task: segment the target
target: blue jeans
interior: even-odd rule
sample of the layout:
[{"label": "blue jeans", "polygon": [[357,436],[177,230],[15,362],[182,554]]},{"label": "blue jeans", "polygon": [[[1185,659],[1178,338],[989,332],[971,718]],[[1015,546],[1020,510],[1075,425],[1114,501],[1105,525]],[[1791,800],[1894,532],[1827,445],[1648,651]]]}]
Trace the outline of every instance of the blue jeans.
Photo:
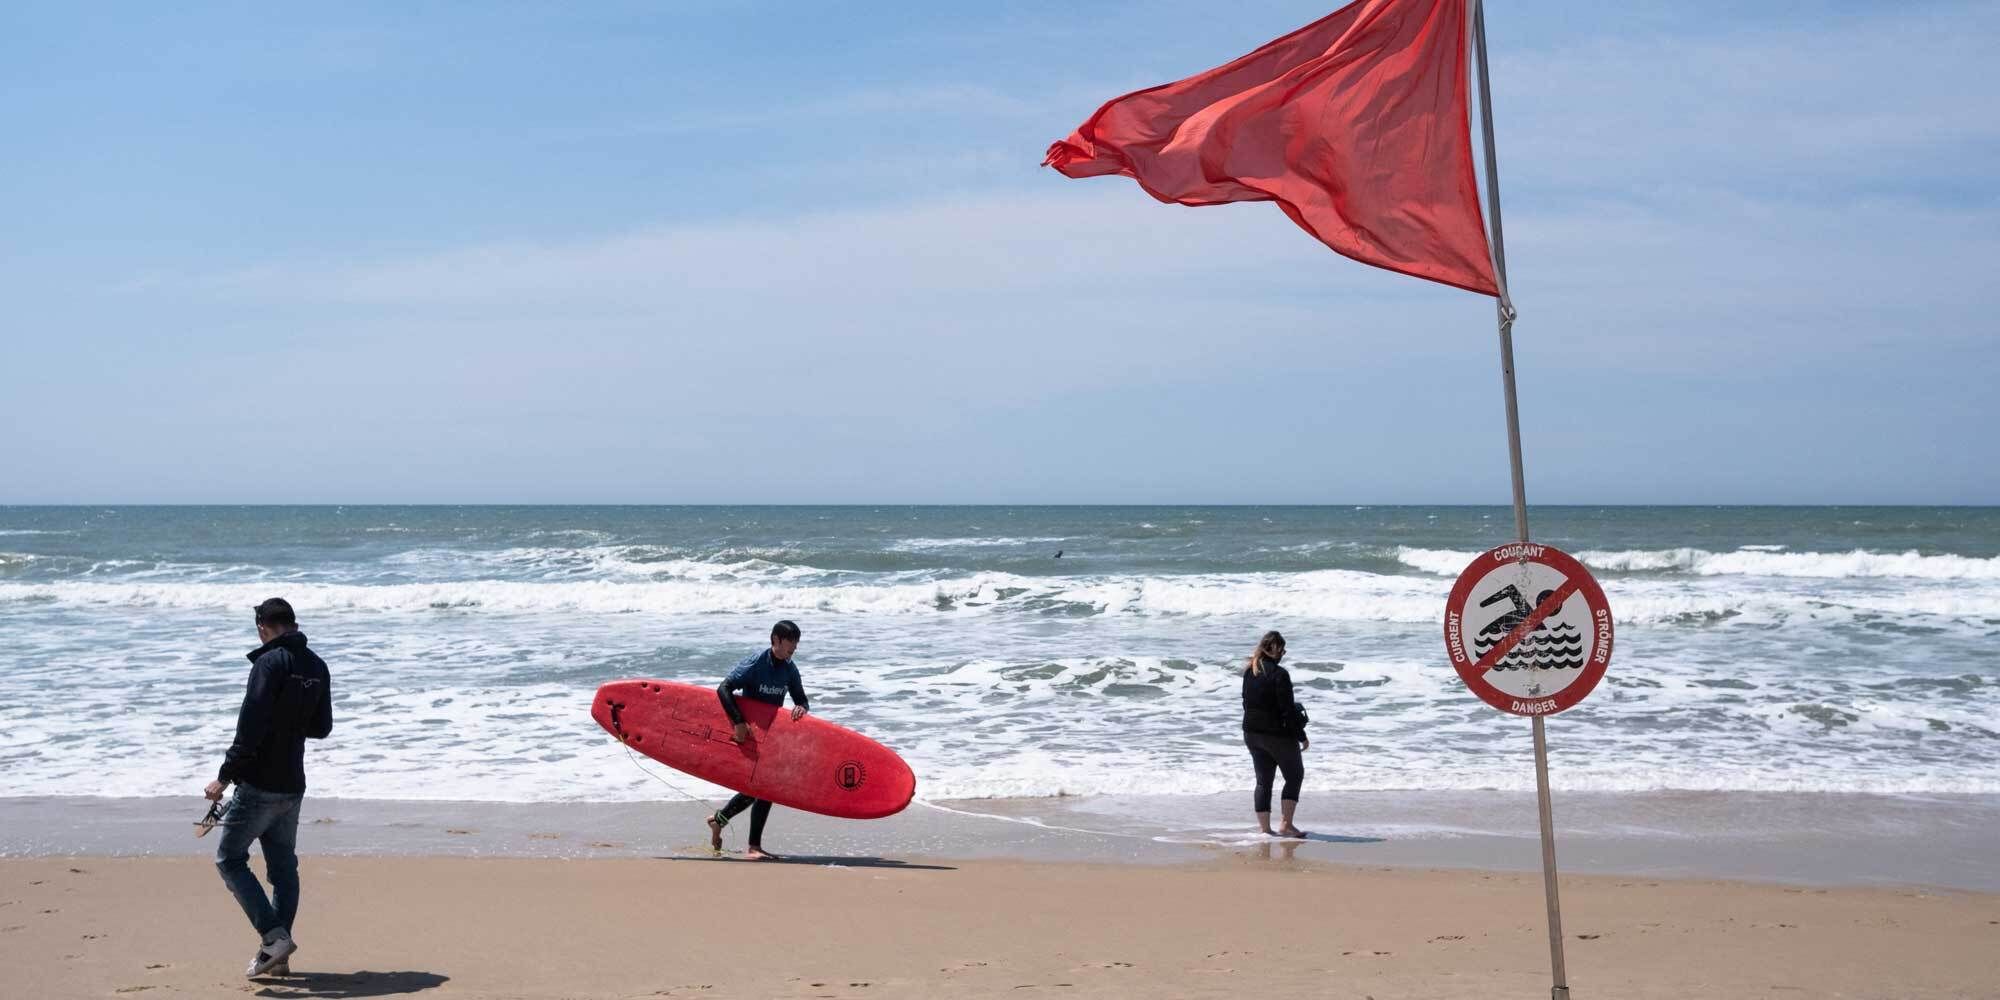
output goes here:
[{"label": "blue jeans", "polygon": [[[216,853],[216,864],[224,881],[261,937],[267,937],[275,929],[290,931],[298,909],[300,892],[296,840],[302,794],[275,793],[238,783],[232,801],[220,824],[221,840]],[[248,863],[251,842],[260,844],[273,894],[269,900]]]}]

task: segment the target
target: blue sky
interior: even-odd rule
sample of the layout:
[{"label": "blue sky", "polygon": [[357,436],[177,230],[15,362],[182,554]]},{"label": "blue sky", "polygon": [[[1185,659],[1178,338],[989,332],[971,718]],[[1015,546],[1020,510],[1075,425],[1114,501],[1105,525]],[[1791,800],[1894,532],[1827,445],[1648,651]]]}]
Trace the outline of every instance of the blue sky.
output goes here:
[{"label": "blue sky", "polygon": [[[1109,97],[1205,69],[1327,12],[1326,2],[943,5],[695,3],[562,5],[7,5],[0,9],[0,354],[5,360],[0,502],[1507,502],[1505,440],[1490,299],[1358,265],[1325,251],[1268,204],[1188,209],[1159,205],[1123,179],[1068,180],[1037,166],[1042,152]],[[2000,503],[2000,338],[1999,120],[1984,66],[2000,37],[1997,3],[1500,3],[1488,12],[1531,503]]]}]

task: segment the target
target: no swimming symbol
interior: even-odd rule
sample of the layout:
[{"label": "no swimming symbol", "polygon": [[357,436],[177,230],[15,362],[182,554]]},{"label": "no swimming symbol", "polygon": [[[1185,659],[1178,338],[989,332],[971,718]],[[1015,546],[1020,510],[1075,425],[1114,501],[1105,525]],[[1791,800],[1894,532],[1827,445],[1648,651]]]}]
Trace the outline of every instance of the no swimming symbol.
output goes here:
[{"label": "no swimming symbol", "polygon": [[1446,604],[1445,635],[1448,657],[1470,690],[1492,706],[1513,714],[1530,716],[1554,714],[1579,703],[1599,683],[1609,663],[1613,634],[1612,617],[1601,589],[1580,562],[1553,547],[1518,543],[1500,546],[1476,558],[1459,577]]}]

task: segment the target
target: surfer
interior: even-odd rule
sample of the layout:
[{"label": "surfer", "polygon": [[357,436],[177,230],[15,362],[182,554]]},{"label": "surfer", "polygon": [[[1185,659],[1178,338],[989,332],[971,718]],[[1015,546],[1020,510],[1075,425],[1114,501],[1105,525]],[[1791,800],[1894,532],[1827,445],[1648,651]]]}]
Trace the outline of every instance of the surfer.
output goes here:
[{"label": "surfer", "polygon": [[[750,742],[753,733],[736,703],[737,694],[765,703],[782,706],[788,692],[792,700],[791,718],[795,721],[808,713],[808,702],[798,670],[792,659],[802,635],[798,625],[783,619],[772,626],[769,648],[742,661],[716,689],[722,706],[734,726],[733,741],[739,744]],[[751,810],[747,857],[759,860],[776,860],[776,856],[765,852],[761,845],[762,834],[773,803],[740,792],[707,819],[713,850],[722,850],[722,831],[729,821],[747,807]]]},{"label": "surfer", "polygon": [[[216,778],[203,792],[211,802],[219,802],[230,783],[237,789],[218,822],[223,831],[215,859],[222,878],[260,936],[260,946],[246,970],[246,976],[289,975],[289,957],[298,947],[290,935],[300,897],[296,843],[300,809],[306,786],[303,763],[305,739],[323,739],[331,732],[330,679],[326,665],[307,645],[306,636],[298,630],[294,609],[282,598],[271,598],[255,607],[255,621],[261,645],[247,655],[252,664],[232,743]],[[260,843],[271,888],[270,898],[247,863],[251,841]]]},{"label": "surfer", "polygon": [[[1261,832],[1291,839],[1306,836],[1293,822],[1303,776],[1302,751],[1310,745],[1303,728],[1303,714],[1295,700],[1288,672],[1280,664],[1286,653],[1285,640],[1278,631],[1265,632],[1243,671],[1242,686],[1244,739],[1252,757],[1256,781],[1253,803]],[[1270,821],[1272,784],[1275,772],[1282,770],[1285,781],[1282,790],[1282,827],[1273,833]]]}]

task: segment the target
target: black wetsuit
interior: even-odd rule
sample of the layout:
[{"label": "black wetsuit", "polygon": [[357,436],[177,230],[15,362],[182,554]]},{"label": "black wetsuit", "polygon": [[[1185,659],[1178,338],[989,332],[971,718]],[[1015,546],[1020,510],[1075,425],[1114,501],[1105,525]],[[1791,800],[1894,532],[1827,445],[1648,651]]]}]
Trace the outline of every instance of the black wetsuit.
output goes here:
[{"label": "black wetsuit", "polygon": [[[775,660],[770,650],[766,649],[740,663],[717,688],[718,697],[725,712],[734,725],[745,722],[736,701],[738,690],[744,698],[781,706],[789,693],[794,704],[802,708],[809,706],[798,671],[792,660]],[[748,807],[752,810],[748,844],[760,849],[762,833],[772,805],[768,800],[757,799],[739,792],[716,814],[720,822],[725,823]]]},{"label": "black wetsuit", "polygon": [[1257,813],[1270,813],[1272,786],[1275,772],[1282,770],[1285,780],[1281,798],[1286,801],[1297,802],[1303,778],[1303,764],[1299,742],[1303,736],[1294,723],[1294,696],[1288,672],[1282,666],[1264,658],[1262,673],[1253,673],[1247,668],[1243,671],[1244,738],[1252,757],[1256,780],[1253,802]]}]

